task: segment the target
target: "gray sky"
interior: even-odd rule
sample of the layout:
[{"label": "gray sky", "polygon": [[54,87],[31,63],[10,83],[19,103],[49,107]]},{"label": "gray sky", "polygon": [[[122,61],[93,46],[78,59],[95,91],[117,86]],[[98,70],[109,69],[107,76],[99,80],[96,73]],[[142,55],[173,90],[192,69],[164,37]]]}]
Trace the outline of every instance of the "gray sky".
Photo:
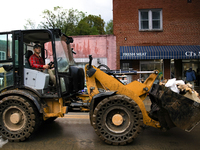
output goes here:
[{"label": "gray sky", "polygon": [[65,9],[69,9],[71,8],[79,10],[77,11],[82,11],[86,13],[86,15],[92,14],[93,15],[101,15],[101,17],[106,23],[113,18],[112,5],[112,0],[35,0],[31,1],[27,0],[5,0],[1,2],[0,15],[0,32],[24,29],[24,25],[26,24],[26,20],[30,18],[33,21],[37,24],[42,20],[42,13],[45,9],[52,10],[53,10],[53,7],[58,6],[62,7]]}]

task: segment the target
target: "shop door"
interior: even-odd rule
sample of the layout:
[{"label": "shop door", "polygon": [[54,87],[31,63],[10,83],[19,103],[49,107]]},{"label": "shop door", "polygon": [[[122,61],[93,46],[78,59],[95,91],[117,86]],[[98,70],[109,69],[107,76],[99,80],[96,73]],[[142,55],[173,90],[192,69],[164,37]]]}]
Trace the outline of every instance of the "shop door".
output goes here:
[{"label": "shop door", "polygon": [[182,77],[185,82],[185,73],[191,66],[192,68],[192,69],[195,73],[196,77],[195,86],[200,86],[200,70],[199,72],[200,68],[200,60],[182,60],[182,65],[183,63],[182,68],[183,68],[182,71],[183,69],[182,76]]}]

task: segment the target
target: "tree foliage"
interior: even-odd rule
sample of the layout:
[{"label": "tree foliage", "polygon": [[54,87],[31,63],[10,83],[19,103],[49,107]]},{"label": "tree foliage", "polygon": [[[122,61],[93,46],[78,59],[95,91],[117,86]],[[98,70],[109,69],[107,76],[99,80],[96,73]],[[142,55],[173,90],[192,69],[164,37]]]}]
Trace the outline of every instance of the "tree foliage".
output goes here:
[{"label": "tree foliage", "polygon": [[30,18],[25,21],[27,21],[25,25],[24,26],[25,29],[30,29],[28,28],[33,29],[35,29],[35,24]]},{"label": "tree foliage", "polygon": [[63,9],[62,7],[56,6],[58,7],[54,7],[54,11],[46,10],[43,11],[43,17],[44,21],[41,22],[40,27],[43,28],[59,28],[63,31],[62,32],[68,35],[75,35],[75,30],[80,20],[85,17],[85,12],[84,14],[81,10],[80,12],[76,9],[72,9],[66,10],[68,9]]},{"label": "tree foliage", "polygon": [[100,35],[105,34],[104,27],[105,23],[103,19],[101,19],[101,16],[90,15],[86,17],[81,20],[78,25],[76,30],[76,34],[79,35]]},{"label": "tree foliage", "polygon": [[[61,29],[61,31],[67,35],[71,36],[74,35],[101,35],[105,34],[104,28],[105,24],[104,20],[102,19],[100,15],[99,16],[91,15],[86,16],[86,14],[81,11],[79,11],[76,9],[70,9],[68,10],[58,6],[56,7],[54,7],[53,11],[47,9],[42,12],[42,16],[43,20],[40,23],[37,28],[57,28]],[[23,27],[26,29],[31,28],[31,29],[35,28],[35,23],[29,19],[28,18],[26,25]]]},{"label": "tree foliage", "polygon": [[113,20],[111,20],[107,23],[106,28],[106,34],[113,34]]}]

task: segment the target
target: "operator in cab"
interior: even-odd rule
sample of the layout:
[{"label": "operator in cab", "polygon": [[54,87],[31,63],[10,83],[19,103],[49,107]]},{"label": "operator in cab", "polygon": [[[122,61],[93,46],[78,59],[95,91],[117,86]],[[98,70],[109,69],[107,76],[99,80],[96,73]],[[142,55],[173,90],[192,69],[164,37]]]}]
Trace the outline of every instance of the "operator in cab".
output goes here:
[{"label": "operator in cab", "polygon": [[40,55],[41,51],[41,45],[37,44],[35,44],[33,48],[34,52],[34,54],[30,56],[29,61],[31,67],[39,70],[43,69],[41,70],[45,71],[43,70],[48,69],[48,72],[50,76],[50,80],[52,81],[54,86],[56,85],[55,72],[54,74],[53,70],[51,70],[49,65],[47,63],[45,66],[45,63],[43,59]]},{"label": "operator in cab", "polygon": [[40,57],[41,49],[41,45],[37,44],[35,44],[33,48],[34,52],[34,54],[30,56],[29,60],[30,64],[31,67],[37,69],[48,69],[51,67],[47,64],[46,66],[42,57]]}]

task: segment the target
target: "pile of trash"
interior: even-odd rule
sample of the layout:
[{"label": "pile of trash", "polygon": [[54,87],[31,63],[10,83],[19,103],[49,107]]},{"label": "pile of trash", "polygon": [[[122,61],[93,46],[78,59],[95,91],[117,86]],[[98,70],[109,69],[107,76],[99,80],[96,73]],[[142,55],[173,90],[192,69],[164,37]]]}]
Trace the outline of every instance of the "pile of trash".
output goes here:
[{"label": "pile of trash", "polygon": [[176,78],[172,78],[174,79],[164,80],[158,84],[161,85],[165,85],[163,86],[168,87],[174,92],[182,95],[199,103],[200,103],[199,94],[199,93],[194,90],[192,85],[190,83],[184,84],[186,83],[182,80],[176,80]]}]

